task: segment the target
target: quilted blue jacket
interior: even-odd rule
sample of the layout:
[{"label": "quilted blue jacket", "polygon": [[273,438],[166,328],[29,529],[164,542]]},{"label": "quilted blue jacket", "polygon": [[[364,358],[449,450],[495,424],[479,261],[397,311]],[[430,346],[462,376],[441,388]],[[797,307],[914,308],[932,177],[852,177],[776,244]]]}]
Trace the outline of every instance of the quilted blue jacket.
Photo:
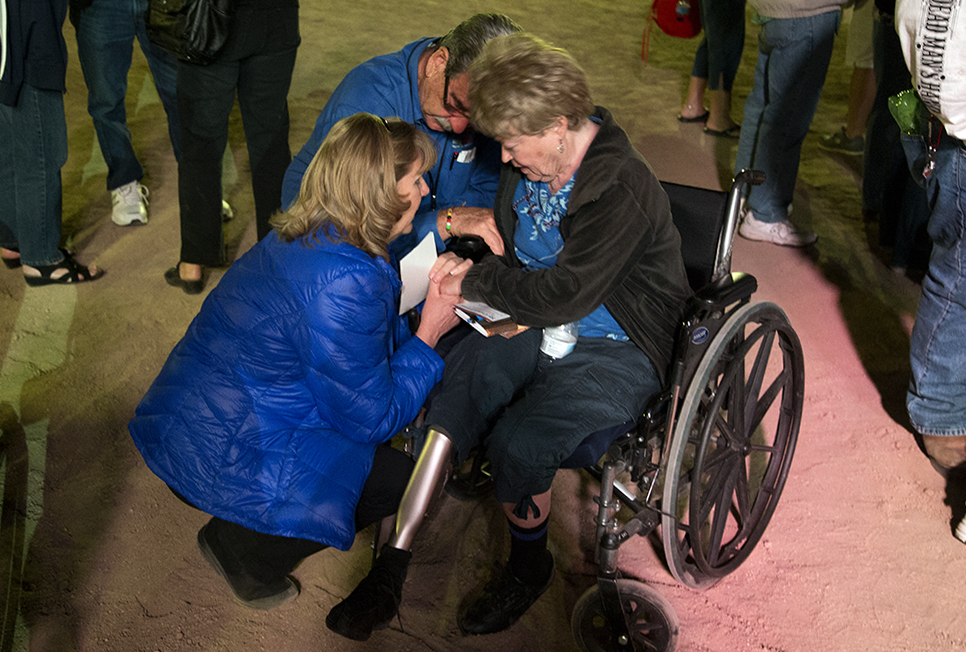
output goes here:
[{"label": "quilted blue jacket", "polygon": [[410,334],[405,319],[396,315],[401,282],[393,266],[345,243],[281,243],[273,232],[236,262],[209,296],[143,399],[128,429],[151,471],[203,511],[260,532],[313,540],[346,550],[355,538],[354,512],[377,447],[412,421],[432,386],[441,378],[443,362],[430,347]]}]

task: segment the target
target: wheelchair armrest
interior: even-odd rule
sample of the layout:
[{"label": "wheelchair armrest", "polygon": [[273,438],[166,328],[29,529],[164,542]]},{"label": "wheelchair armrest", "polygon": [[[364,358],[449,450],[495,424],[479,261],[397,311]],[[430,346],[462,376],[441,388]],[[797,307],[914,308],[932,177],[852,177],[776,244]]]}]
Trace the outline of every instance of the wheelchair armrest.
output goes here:
[{"label": "wheelchair armrest", "polygon": [[757,289],[757,281],[754,276],[739,272],[735,272],[705,286],[696,293],[689,303],[687,314],[693,314],[699,310],[720,310],[737,302],[749,298]]}]

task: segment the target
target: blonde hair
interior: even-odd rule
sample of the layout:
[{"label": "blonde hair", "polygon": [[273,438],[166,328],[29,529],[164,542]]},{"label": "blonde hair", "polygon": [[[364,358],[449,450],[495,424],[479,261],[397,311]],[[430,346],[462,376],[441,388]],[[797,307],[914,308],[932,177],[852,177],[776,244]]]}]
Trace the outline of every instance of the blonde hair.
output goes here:
[{"label": "blonde hair", "polygon": [[312,246],[311,239],[319,243],[320,233],[332,240],[346,242],[372,255],[387,258],[387,250],[391,229],[411,205],[397,192],[397,182],[417,164],[420,175],[430,169],[436,161],[436,149],[429,136],[398,118],[385,119],[366,113],[358,113],[340,120],[333,126],[304,174],[298,198],[288,210],[273,216],[271,223],[281,241],[291,242],[301,238],[304,246]]},{"label": "blonde hair", "polygon": [[520,135],[538,135],[552,126],[559,117],[566,117],[569,130],[578,130],[595,111],[584,72],[569,53],[529,34],[519,33],[495,37],[487,43],[470,68],[471,121],[476,129],[500,141]]}]

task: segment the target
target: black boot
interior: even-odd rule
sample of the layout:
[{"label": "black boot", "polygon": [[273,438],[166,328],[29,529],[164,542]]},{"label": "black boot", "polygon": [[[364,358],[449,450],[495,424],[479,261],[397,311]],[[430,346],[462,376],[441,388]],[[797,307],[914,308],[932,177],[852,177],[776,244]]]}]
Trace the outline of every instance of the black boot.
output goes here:
[{"label": "black boot", "polygon": [[220,545],[209,522],[198,531],[197,542],[202,555],[215,571],[226,580],[236,599],[242,604],[253,609],[268,610],[284,604],[298,597],[300,589],[292,577],[285,577],[270,583],[266,583],[255,578],[241,565],[233,554]]},{"label": "black boot", "polygon": [[373,630],[386,628],[397,613],[401,600],[402,586],[406,578],[408,566],[411,556],[410,552],[394,548],[387,544],[382,547],[381,552],[369,573],[350,594],[347,598],[333,607],[326,618],[326,624],[329,629],[349,639],[364,641],[369,638]]}]

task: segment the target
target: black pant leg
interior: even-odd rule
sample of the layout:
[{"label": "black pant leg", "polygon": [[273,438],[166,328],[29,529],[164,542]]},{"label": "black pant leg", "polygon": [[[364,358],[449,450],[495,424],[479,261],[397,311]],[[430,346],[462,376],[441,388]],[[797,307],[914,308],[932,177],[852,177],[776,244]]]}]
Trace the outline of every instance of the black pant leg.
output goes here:
[{"label": "black pant leg", "polygon": [[413,470],[415,463],[410,456],[386,444],[377,448],[372,468],[364,486],[362,494],[355,513],[356,531],[360,531],[371,525],[396,512]]}]

